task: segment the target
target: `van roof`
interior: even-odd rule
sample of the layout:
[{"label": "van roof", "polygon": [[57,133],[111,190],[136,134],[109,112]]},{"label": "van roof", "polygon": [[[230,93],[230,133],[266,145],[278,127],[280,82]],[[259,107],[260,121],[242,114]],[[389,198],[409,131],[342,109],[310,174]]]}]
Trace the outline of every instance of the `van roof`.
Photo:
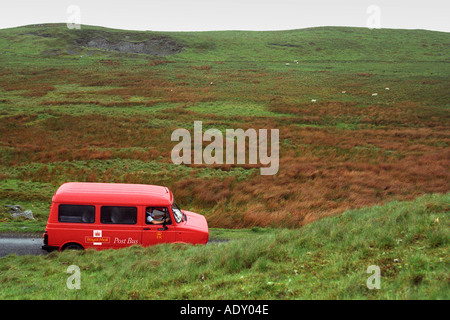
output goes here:
[{"label": "van roof", "polygon": [[144,205],[167,206],[171,205],[173,201],[173,197],[172,193],[167,187],[151,185],[137,184],[109,183],[70,182],[62,184],[55,193],[52,200],[53,202],[79,204],[95,204],[136,205]]}]

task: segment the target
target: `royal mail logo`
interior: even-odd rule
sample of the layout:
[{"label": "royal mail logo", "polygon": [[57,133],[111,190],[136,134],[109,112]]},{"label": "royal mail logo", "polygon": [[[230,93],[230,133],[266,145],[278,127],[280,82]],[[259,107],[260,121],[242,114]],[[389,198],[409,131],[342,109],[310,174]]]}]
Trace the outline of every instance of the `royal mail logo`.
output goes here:
[{"label": "royal mail logo", "polygon": [[86,236],[85,238],[85,242],[102,243],[109,243],[110,239],[109,237],[98,237]]},{"label": "royal mail logo", "polygon": [[102,230],[93,230],[93,237],[102,237]]},{"label": "royal mail logo", "polygon": [[106,237],[102,236],[102,230],[93,230],[93,236],[86,236],[85,238],[85,242],[97,244],[102,243],[109,243],[110,241],[110,237]]}]

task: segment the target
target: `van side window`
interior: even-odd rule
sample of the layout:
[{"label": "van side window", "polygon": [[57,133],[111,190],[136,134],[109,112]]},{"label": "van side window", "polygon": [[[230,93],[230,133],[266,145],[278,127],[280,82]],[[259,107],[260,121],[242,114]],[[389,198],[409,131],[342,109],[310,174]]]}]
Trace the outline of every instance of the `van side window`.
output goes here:
[{"label": "van side window", "polygon": [[131,207],[109,206],[101,206],[101,223],[106,224],[137,224],[137,207]]},{"label": "van side window", "polygon": [[169,213],[168,208],[164,207],[147,207],[146,210],[146,224],[162,224],[165,222],[166,226],[168,224],[172,224]]},{"label": "van side window", "polygon": [[94,223],[95,219],[95,206],[81,205],[74,205],[60,204],[58,208],[58,222],[75,223]]}]

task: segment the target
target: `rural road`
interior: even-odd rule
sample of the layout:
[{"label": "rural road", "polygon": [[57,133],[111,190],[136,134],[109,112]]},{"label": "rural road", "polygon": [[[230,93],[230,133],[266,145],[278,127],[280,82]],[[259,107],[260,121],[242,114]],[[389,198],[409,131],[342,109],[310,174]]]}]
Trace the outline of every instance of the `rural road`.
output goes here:
[{"label": "rural road", "polygon": [[[6,235],[0,234],[0,258],[9,255],[7,254],[26,255],[28,254],[33,255],[38,255],[47,254],[47,252],[41,249],[43,242],[42,237],[19,237],[16,235]],[[207,244],[215,243],[219,243],[229,241],[227,240],[210,240]]]},{"label": "rural road", "polygon": [[33,255],[46,254],[47,252],[41,249],[43,242],[42,237],[20,237],[14,236],[16,237],[5,236],[1,235],[0,238],[0,257],[3,257],[9,254],[24,255],[28,254]]}]

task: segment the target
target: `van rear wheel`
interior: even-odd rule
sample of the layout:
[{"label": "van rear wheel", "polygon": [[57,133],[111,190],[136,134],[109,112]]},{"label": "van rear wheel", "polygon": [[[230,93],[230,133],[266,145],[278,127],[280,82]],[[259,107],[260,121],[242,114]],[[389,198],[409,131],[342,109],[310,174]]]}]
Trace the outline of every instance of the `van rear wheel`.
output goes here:
[{"label": "van rear wheel", "polygon": [[83,250],[84,248],[80,245],[76,243],[71,243],[64,245],[62,249],[61,250],[61,251],[70,250]]}]

